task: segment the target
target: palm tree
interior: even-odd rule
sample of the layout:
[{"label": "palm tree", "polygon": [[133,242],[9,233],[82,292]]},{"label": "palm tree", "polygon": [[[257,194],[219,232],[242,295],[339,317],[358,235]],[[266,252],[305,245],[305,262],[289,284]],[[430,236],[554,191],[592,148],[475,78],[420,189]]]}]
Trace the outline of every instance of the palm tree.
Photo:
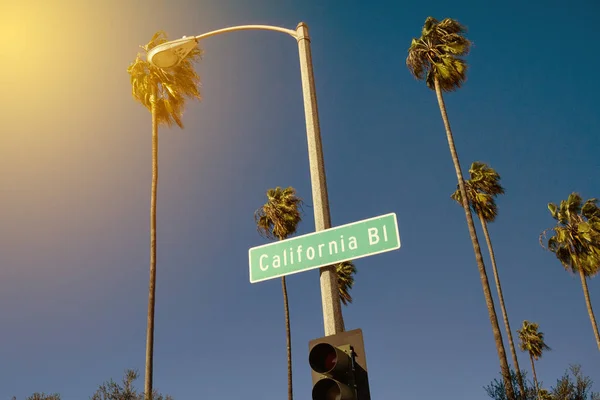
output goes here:
[{"label": "palm tree", "polygon": [[[514,366],[516,371],[520,393],[525,393],[525,386],[521,374],[516,351],[508,317],[493,248],[487,225],[496,219],[498,212],[498,208],[494,200],[497,195],[504,194],[504,189],[500,183],[500,175],[493,169],[484,163],[480,162],[473,162],[469,170],[470,179],[465,182],[465,186],[472,211],[477,215],[480,221],[489,252],[496,286],[500,305]],[[458,204],[462,205],[462,198],[460,190],[457,189],[451,196]]]},{"label": "palm tree", "polygon": [[579,274],[590,319],[598,347],[600,350],[600,336],[591,303],[586,279],[597,274],[600,269],[600,211],[595,198],[590,199],[583,203],[581,196],[573,192],[566,201],[562,200],[559,206],[553,203],[548,203],[548,208],[552,216],[557,222],[556,226],[546,230],[540,235],[540,244],[544,247],[542,239],[548,231],[554,231],[554,235],[547,241],[547,249],[554,253],[565,269],[570,272]]},{"label": "palm tree", "polygon": [[537,392],[539,393],[539,389],[534,360],[541,358],[543,352],[547,350],[551,350],[544,341],[544,336],[543,332],[538,331],[539,325],[536,323],[531,323],[524,319],[521,329],[517,330],[520,341],[520,349],[529,353],[531,364],[534,383]]},{"label": "palm tree", "polygon": [[[255,212],[255,219],[259,233],[263,236],[270,239],[284,240],[295,233],[298,225],[301,221],[301,217],[300,208],[302,203],[301,199],[297,197],[295,189],[292,186],[285,189],[279,187],[267,190],[267,202]],[[281,280],[284,305],[287,351],[288,389],[288,399],[293,400],[292,373],[291,335],[287,289],[285,276]]]},{"label": "palm tree", "polygon": [[444,123],[447,139],[457,178],[463,206],[479,272],[481,282],[492,328],[508,399],[514,400],[515,397],[501,333],[496,314],[483,259],[474,224],[458,157],[442,93],[459,89],[466,78],[467,62],[461,57],[468,54],[471,43],[464,35],[466,31],[465,27],[455,20],[449,18],[439,21],[429,16],[424,24],[420,38],[412,40],[406,63],[409,70],[415,78],[426,81],[427,86],[431,89],[435,90],[442,118]]},{"label": "palm tree", "polygon": [[[200,79],[193,67],[193,63],[199,60],[201,56],[201,50],[195,47],[180,64],[168,71],[164,71],[152,65],[138,54],[135,60],[127,69],[132,87],[132,97],[150,111],[152,116],[152,171],[150,221],[150,270],[146,342],[145,393],[148,398],[152,397],[153,376],[154,318],[156,274],[156,220],[158,169],[158,126],[164,124],[170,127],[174,123],[183,129],[182,116],[187,99],[201,99],[199,88]],[[167,36],[165,32],[159,30],[146,45],[141,47],[147,52],[156,46],[167,41]]]},{"label": "palm tree", "polygon": [[342,303],[346,306],[350,303],[352,303],[352,297],[349,292],[352,288],[354,283],[354,276],[356,273],[356,268],[353,261],[345,261],[336,265],[336,269],[339,293],[340,299]]}]

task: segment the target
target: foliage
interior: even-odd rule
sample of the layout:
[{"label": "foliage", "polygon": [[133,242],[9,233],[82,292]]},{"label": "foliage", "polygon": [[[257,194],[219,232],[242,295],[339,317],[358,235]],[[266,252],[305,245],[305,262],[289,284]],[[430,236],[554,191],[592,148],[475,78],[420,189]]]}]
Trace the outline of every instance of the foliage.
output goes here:
[{"label": "foliage", "polygon": [[[600,400],[600,393],[591,392],[593,382],[588,376],[584,376],[579,365],[571,365],[562,377],[558,379],[555,386],[549,389],[540,389],[539,396],[536,396],[534,387],[532,383],[526,381],[526,397],[519,397],[521,393],[517,391],[517,395],[520,400]],[[494,379],[489,385],[484,388],[489,397],[495,400],[507,400],[503,380]],[[511,378],[516,391],[519,386],[516,384],[517,376],[515,372],[511,370]],[[527,372],[522,371],[523,378]]]},{"label": "foliage", "polygon": [[283,240],[295,233],[298,225],[301,220],[301,210],[302,200],[296,194],[294,187],[288,187],[284,189],[280,187],[267,190],[267,202],[255,212],[255,219],[259,233],[266,238]]},{"label": "foliage", "polygon": [[[152,65],[138,53],[137,57],[127,70],[130,76],[133,98],[151,111],[152,103],[152,89],[156,86],[157,94],[157,101],[156,106],[158,123],[170,126],[175,123],[182,129],[183,125],[181,118],[184,110],[186,98],[200,100],[200,79],[192,64],[201,59],[202,51],[196,46],[177,66],[164,70]],[[147,45],[141,46],[146,52],[159,45],[168,41],[166,33],[158,30]]]},{"label": "foliage", "polygon": [[[144,393],[138,393],[133,386],[133,382],[138,378],[137,372],[132,370],[126,370],[125,374],[121,385],[111,380],[102,384],[90,399],[93,400],[145,400]],[[169,396],[164,396],[154,391],[151,400],[174,400]]]},{"label": "foliage", "polygon": [[580,365],[571,365],[561,378],[557,380],[556,386],[552,388],[553,399],[558,400],[600,400],[600,393],[591,392],[591,389],[593,382],[590,378],[582,374]]},{"label": "foliage", "polygon": [[545,231],[540,236],[540,244],[544,247],[542,239],[548,231],[554,231],[554,235],[547,241],[547,249],[554,253],[565,269],[571,272],[577,272],[581,269],[586,277],[591,277],[598,273],[600,266],[600,209],[597,204],[597,199],[593,198],[589,199],[584,203],[580,195],[576,193],[571,193],[566,201],[561,201],[559,206],[553,203],[548,203],[548,208],[552,216],[557,222],[556,226]]},{"label": "foliage", "polygon": [[356,273],[356,268],[353,261],[345,261],[336,265],[336,270],[338,279],[338,288],[341,302],[345,305],[348,305],[348,303],[352,303],[352,297],[349,292],[352,288],[354,283],[354,276]]},{"label": "foliage", "polygon": [[554,397],[553,396],[547,389],[543,389],[543,388],[538,391],[538,400],[553,400]]},{"label": "foliage", "polygon": [[[520,400],[537,400],[533,383],[526,380],[527,371],[521,371],[521,376],[522,376],[525,388],[525,396],[522,395],[518,381],[517,373],[511,368],[510,371],[510,378],[515,391],[516,398]],[[490,398],[497,400],[508,400],[503,379],[494,379],[488,386],[484,386],[484,389]]]},{"label": "foliage", "polygon": [[520,349],[523,351],[527,351],[533,359],[538,360],[542,355],[543,351],[551,350],[544,341],[544,333],[539,331],[539,325],[536,323],[531,323],[524,319],[521,329],[517,330],[520,341]]},{"label": "foliage", "polygon": [[461,57],[467,55],[470,49],[471,43],[465,36],[466,28],[457,21],[449,18],[439,21],[432,17],[428,17],[425,21],[420,38],[413,38],[408,53],[406,64],[412,75],[419,80],[425,80],[430,90],[435,88],[434,80],[437,76],[442,91],[453,91],[460,87],[466,79],[467,64]]},{"label": "foliage", "polygon": [[[482,217],[488,223],[492,222],[496,219],[498,212],[497,206],[494,199],[498,194],[504,194],[504,189],[500,183],[500,176],[495,170],[484,163],[480,162],[473,162],[469,170],[470,179],[465,181],[465,187],[471,208],[475,214]],[[450,197],[462,206],[462,197],[457,184],[457,189]]]},{"label": "foliage", "polygon": [[[37,392],[26,398],[26,400],[61,400],[61,399],[60,395],[56,393],[54,394],[47,394]],[[16,400],[16,397],[13,396],[11,400]]]},{"label": "foliage", "polygon": [[[133,384],[138,377],[137,371],[131,370],[126,370],[124,377],[121,383],[117,383],[112,380],[101,384],[90,400],[145,400],[143,393],[138,393]],[[60,394],[53,394],[35,393],[25,400],[61,400]],[[173,398],[169,396],[164,396],[154,391],[152,398],[152,400],[173,400]],[[11,399],[16,400],[16,396]]]}]

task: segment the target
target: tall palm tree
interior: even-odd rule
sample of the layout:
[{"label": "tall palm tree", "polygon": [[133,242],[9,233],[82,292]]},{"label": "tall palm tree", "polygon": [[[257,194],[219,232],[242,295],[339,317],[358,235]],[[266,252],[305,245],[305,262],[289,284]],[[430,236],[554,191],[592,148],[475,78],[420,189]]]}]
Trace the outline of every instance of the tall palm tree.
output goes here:
[{"label": "tall palm tree", "polygon": [[559,206],[553,203],[548,203],[548,208],[552,216],[557,222],[555,226],[544,231],[540,236],[540,244],[544,247],[542,239],[548,231],[554,231],[554,235],[547,240],[547,249],[553,252],[566,270],[579,275],[583,290],[589,316],[598,347],[600,350],[600,335],[592,307],[587,284],[587,278],[592,277],[597,274],[600,269],[600,211],[595,198],[588,199],[584,204],[580,195],[573,192],[566,201],[561,201]]},{"label": "tall palm tree", "polygon": [[469,205],[459,160],[442,93],[457,90],[466,79],[467,62],[461,57],[468,54],[472,42],[465,37],[466,28],[455,20],[447,18],[440,21],[428,16],[424,24],[420,38],[412,40],[406,61],[407,67],[414,77],[420,80],[425,80],[428,87],[436,92],[439,107],[445,128],[447,140],[454,165],[460,191],[462,195],[462,202],[473,247],[494,337],[508,399],[515,400],[514,390],[512,384],[506,355],[482,255]]},{"label": "tall palm tree", "polygon": [[543,332],[538,331],[539,327],[538,323],[531,323],[524,319],[521,329],[517,330],[519,335],[520,343],[519,345],[521,350],[529,353],[536,392],[539,393],[539,389],[534,360],[538,360],[546,350],[551,350],[544,341],[544,336]]},{"label": "tall palm tree", "polygon": [[353,301],[352,297],[349,293],[353,286],[354,282],[354,276],[356,273],[356,268],[353,261],[345,261],[336,265],[336,269],[339,293],[340,299],[342,303],[346,306]]},{"label": "tall palm tree", "polygon": [[[273,239],[284,240],[295,233],[298,225],[301,221],[301,214],[300,210],[302,201],[296,194],[295,188],[291,187],[285,188],[278,187],[267,190],[267,202],[255,212],[255,219],[259,233],[266,238]],[[284,306],[286,334],[287,354],[288,386],[288,399],[293,400],[292,371],[291,336],[288,297],[285,277],[281,277]]]},{"label": "tall palm tree", "polygon": [[[524,383],[519,365],[516,351],[505,304],[494,252],[488,229],[488,223],[495,221],[498,213],[498,208],[495,201],[496,196],[504,193],[504,189],[500,183],[500,175],[493,169],[486,164],[481,162],[473,162],[469,170],[470,179],[465,182],[465,186],[472,211],[477,215],[480,221],[489,252],[500,305],[513,362],[517,375],[517,380],[521,394],[526,392]],[[462,198],[460,190],[457,189],[451,196],[458,204],[462,205]]]},{"label": "tall palm tree", "polygon": [[[133,98],[144,106],[152,113],[152,172],[150,218],[150,269],[146,347],[145,384],[145,397],[152,398],[153,378],[154,321],[156,274],[156,219],[158,172],[158,126],[162,124],[170,127],[174,122],[183,130],[182,116],[187,99],[201,99],[199,88],[200,79],[193,67],[193,63],[198,61],[202,54],[200,49],[196,47],[185,58],[179,65],[167,71],[155,67],[139,54],[127,70],[130,76]],[[141,47],[147,52],[156,46],[167,41],[167,36],[165,32],[157,31],[148,44]]]}]

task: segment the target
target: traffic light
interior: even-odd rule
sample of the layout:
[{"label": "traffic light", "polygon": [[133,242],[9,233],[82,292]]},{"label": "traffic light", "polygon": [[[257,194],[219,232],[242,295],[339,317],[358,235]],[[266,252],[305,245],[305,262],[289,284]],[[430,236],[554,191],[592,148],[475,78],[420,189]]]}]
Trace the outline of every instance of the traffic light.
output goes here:
[{"label": "traffic light", "polygon": [[309,363],[312,370],[312,379],[313,383],[312,394],[312,400],[370,400],[370,396],[362,330],[358,329],[316,339],[309,342]]}]

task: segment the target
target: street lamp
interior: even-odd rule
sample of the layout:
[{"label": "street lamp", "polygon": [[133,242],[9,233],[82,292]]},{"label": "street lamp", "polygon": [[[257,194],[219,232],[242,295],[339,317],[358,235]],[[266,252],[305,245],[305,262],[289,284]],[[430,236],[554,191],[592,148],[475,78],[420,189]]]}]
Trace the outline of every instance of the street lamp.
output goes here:
[{"label": "street lamp", "polygon": [[165,43],[155,47],[149,51],[147,57],[149,62],[158,67],[164,69],[173,67],[177,65],[196,47],[197,41],[194,37],[190,38],[184,36],[183,38]]},{"label": "street lamp", "polygon": [[[215,35],[229,32],[245,30],[263,30],[276,31],[288,34],[297,40],[299,51],[301,76],[306,126],[315,226],[317,232],[331,227],[330,213],[318,113],[316,93],[308,28],[305,23],[300,23],[295,30],[265,25],[246,25],[224,28],[196,36],[186,37],[158,45],[149,51],[147,55],[147,60],[158,68],[169,68],[178,65],[200,40]],[[344,326],[338,288],[336,271],[334,266],[320,268],[320,282],[325,336],[334,335],[344,331]]]}]

